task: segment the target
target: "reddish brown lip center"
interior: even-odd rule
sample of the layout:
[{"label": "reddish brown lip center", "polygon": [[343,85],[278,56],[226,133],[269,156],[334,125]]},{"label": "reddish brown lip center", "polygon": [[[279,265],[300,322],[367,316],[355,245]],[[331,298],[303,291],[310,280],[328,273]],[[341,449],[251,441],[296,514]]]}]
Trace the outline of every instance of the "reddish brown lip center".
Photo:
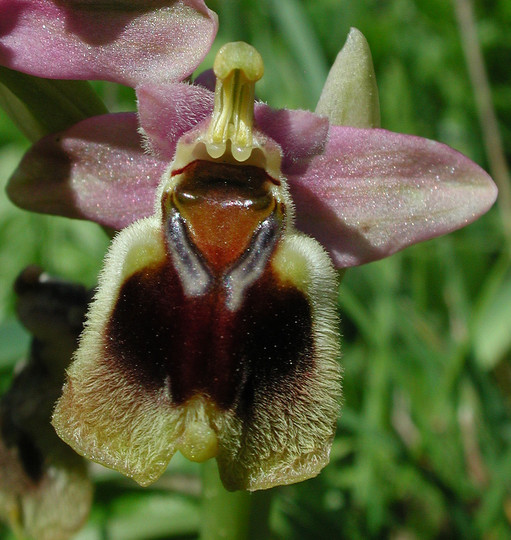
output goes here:
[{"label": "reddish brown lip center", "polygon": [[171,204],[176,207],[186,222],[191,240],[204,257],[210,267],[215,273],[223,271],[234,263],[247,249],[256,229],[274,210],[276,202],[271,191],[272,180],[263,169],[253,166],[234,165],[197,160],[178,172],[183,176],[172,195]]},{"label": "reddish brown lip center", "polygon": [[224,292],[214,288],[202,295],[190,298],[186,296],[179,277],[171,262],[167,260],[155,267],[146,268],[132,275],[123,285],[104,336],[106,355],[112,362],[116,362],[129,379],[148,388],[157,388],[168,384],[174,405],[181,405],[198,394],[206,396],[220,409],[236,408],[240,416],[250,415],[254,400],[257,396],[306,377],[310,371],[313,347],[311,310],[305,295],[297,289],[283,285],[276,274],[268,267],[260,278],[246,290],[242,304],[236,313],[226,309]]}]

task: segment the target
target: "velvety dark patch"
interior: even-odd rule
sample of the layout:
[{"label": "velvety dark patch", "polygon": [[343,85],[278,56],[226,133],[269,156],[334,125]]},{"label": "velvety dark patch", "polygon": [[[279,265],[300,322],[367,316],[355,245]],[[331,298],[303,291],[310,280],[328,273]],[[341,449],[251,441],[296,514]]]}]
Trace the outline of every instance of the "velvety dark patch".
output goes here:
[{"label": "velvety dark patch", "polygon": [[159,266],[138,271],[124,283],[107,329],[104,342],[107,360],[115,363],[133,383],[146,385],[148,389],[159,388],[168,383],[174,402],[180,405],[197,393],[207,394],[222,409],[235,408],[243,415],[249,414],[254,394],[262,391],[275,392],[284,383],[307,372],[311,366],[313,349],[311,309],[303,293],[289,286],[282,286],[269,268],[245,290],[241,304],[237,310],[231,312],[226,306],[227,293],[222,276],[217,276],[212,287],[200,296],[186,297],[176,271],[170,262],[166,261]]},{"label": "velvety dark patch", "polygon": [[42,478],[44,459],[40,451],[29,436],[21,432],[19,435],[18,444],[17,443],[20,459],[24,469],[27,474],[34,482],[38,482]]},{"label": "velvety dark patch", "polygon": [[[39,336],[43,342],[47,341],[49,335],[56,334],[57,329],[63,336],[74,335],[78,336],[82,330],[87,306],[92,297],[92,293],[83,286],[48,276],[38,266],[28,266],[17,278],[14,285],[14,290],[18,296],[17,307],[18,316],[25,327],[34,334]],[[45,330],[51,326],[51,333]]]},{"label": "velvety dark patch", "polygon": [[301,291],[292,287],[279,287],[274,276],[269,272],[248,291],[244,304],[239,333],[242,337],[240,350],[245,376],[245,380],[238,403],[238,413],[243,416],[250,415],[252,404],[256,395],[267,394],[284,391],[293,383],[298,384],[312,368],[314,350],[311,309],[307,299]]},{"label": "velvety dark patch", "polygon": [[16,425],[8,409],[3,404],[0,408],[1,420],[1,436],[4,444],[10,449],[16,449],[24,471],[31,480],[36,483],[42,478],[44,459],[42,454],[33,441],[31,437]]}]

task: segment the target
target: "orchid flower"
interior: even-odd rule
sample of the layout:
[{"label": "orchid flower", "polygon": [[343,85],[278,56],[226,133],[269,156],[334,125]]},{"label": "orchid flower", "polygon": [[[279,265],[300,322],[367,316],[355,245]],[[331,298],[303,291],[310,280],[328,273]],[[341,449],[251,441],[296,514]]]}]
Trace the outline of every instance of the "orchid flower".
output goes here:
[{"label": "orchid flower", "polygon": [[0,400],[0,515],[7,521],[20,538],[30,537],[36,540],[67,540],[86,522],[92,501],[92,485],[87,473],[86,462],[58,438],[50,423],[52,410],[62,388],[64,372],[70,361],[83,325],[85,314],[91,295],[84,287],[54,279],[34,267],[29,267],[19,275],[15,285],[18,301],[17,309],[20,320],[33,336],[29,358],[19,368],[9,389]]},{"label": "orchid flower", "polygon": [[[452,231],[473,221],[493,204],[497,190],[487,174],[464,156],[440,143],[374,128],[377,112],[374,78],[363,37],[354,31],[330,74],[316,114],[306,111],[275,110],[254,100],[254,84],[263,74],[262,58],[248,44],[230,44],[221,49],[215,62],[216,89],[181,83],[138,85],[139,117],[128,113],[90,118],[65,131],[42,139],[28,152],[11,179],[8,191],[12,200],[26,209],[91,220],[120,231],[110,248],[82,338],[52,420],[58,434],[81,455],[121,471],[145,486],[160,477],[176,450],[197,462],[216,457],[224,485],[229,489],[261,489],[314,477],[327,463],[339,409],[340,383],[335,270],[385,257],[413,243]],[[356,127],[338,126],[347,121]]]},{"label": "orchid flower", "polygon": [[[297,228],[319,240],[329,253],[336,267],[343,268],[359,265],[388,256],[412,244],[445,234],[473,222],[492,205],[496,196],[496,188],[487,174],[469,159],[441,143],[378,129],[357,129],[377,125],[377,94],[372,76],[362,92],[359,72],[367,73],[367,44],[360,32],[353,30],[329,77],[316,114],[306,111],[274,110],[259,101],[255,103],[254,120],[262,132],[278,144],[282,151],[282,173],[287,177],[295,209]],[[33,146],[11,178],[7,193],[15,204],[28,210],[94,221],[118,231],[139,219],[152,215],[159,180],[173,158],[179,138],[210,117],[213,109],[214,93],[199,85],[176,83],[140,85],[137,90],[139,113],[121,113],[99,116],[82,121],[68,130],[45,138]],[[360,105],[368,94],[373,99]]]}]

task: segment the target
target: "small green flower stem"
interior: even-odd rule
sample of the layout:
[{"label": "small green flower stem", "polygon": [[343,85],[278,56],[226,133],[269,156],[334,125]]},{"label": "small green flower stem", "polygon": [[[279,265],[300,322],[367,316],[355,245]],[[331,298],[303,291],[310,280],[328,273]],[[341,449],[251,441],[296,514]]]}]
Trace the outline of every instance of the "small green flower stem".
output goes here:
[{"label": "small green flower stem", "polygon": [[203,496],[202,519],[200,527],[200,540],[267,540],[271,537],[268,521],[272,497],[274,489],[251,492],[242,491],[228,492],[222,485],[215,460],[210,460],[203,464]]}]

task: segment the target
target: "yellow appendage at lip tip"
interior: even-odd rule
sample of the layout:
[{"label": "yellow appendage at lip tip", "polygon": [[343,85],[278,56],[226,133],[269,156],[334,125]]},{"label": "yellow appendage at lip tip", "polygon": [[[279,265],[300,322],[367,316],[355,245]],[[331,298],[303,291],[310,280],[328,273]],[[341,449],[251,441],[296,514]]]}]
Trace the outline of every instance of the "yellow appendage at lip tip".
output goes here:
[{"label": "yellow appendage at lip tip", "polygon": [[200,463],[217,456],[218,450],[218,439],[215,433],[211,427],[203,422],[193,421],[187,424],[185,431],[177,447],[183,456],[191,461]]},{"label": "yellow appendage at lip tip", "polygon": [[217,456],[218,451],[218,437],[211,425],[211,416],[215,416],[215,412],[211,406],[202,396],[195,396],[185,406],[183,421],[183,430],[178,442],[177,447],[181,454],[191,461],[198,462],[202,462]]},{"label": "yellow appendage at lip tip", "polygon": [[253,146],[252,128],[253,124],[254,89],[256,81],[263,77],[264,67],[262,59],[256,49],[244,42],[233,42],[225,45],[218,51],[214,64],[214,72],[217,78],[216,82],[214,108],[207,138],[206,146],[209,155],[214,158],[218,158],[225,154],[227,147],[227,141],[231,142],[231,154],[236,160],[241,162],[246,160],[251,156]]}]

